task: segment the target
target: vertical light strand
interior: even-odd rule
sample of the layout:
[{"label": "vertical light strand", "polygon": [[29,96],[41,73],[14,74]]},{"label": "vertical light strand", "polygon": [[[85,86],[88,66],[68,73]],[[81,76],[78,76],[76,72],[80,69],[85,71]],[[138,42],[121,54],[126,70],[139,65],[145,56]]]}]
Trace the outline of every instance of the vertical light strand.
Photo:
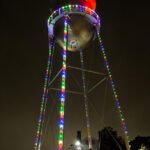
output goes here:
[{"label": "vertical light strand", "polygon": [[[43,109],[43,114],[41,126],[41,129],[39,143],[38,150],[40,150],[41,146],[41,142],[42,138],[43,130],[45,118],[45,113],[47,105],[48,93],[49,90],[48,89],[50,81],[51,74],[52,70],[53,57],[55,48],[55,41],[53,40],[50,41],[49,39],[49,58],[48,59],[50,59],[49,71],[48,75],[47,84],[47,88],[45,96],[45,101]],[[49,60],[48,61],[49,64]]]},{"label": "vertical light strand", "polygon": [[63,56],[62,71],[62,75],[61,90],[60,99],[61,103],[60,108],[60,113],[59,128],[59,150],[63,150],[63,149],[64,143],[63,145],[64,139],[64,112],[65,98],[66,98],[65,94],[66,74],[66,59],[67,45],[67,41],[68,35],[67,37],[68,31],[68,19],[69,18],[65,17],[64,22],[64,43]]},{"label": "vertical light strand", "polygon": [[[82,71],[82,77],[83,83],[83,87],[84,101],[85,109],[86,119],[87,129],[88,135],[88,139],[89,149],[91,150],[92,148],[92,141],[90,129],[89,113],[88,110],[88,101],[86,87],[85,77],[85,73],[86,72]],[[84,65],[83,54],[82,50],[80,50],[80,54],[81,68],[84,69]]]},{"label": "vertical light strand", "polygon": [[110,81],[113,92],[114,99],[116,103],[120,116],[120,118],[123,129],[125,137],[125,141],[127,150],[130,150],[130,144],[129,146],[130,142],[128,134],[127,127],[127,125],[126,127],[124,116],[122,111],[121,108],[117,92],[115,86],[114,81],[113,81],[111,72],[108,60],[106,54],[102,41],[102,39],[101,39],[99,30],[97,28],[97,34],[100,44],[100,46],[103,58],[104,58],[105,68],[106,66],[107,71]]},{"label": "vertical light strand", "polygon": [[35,148],[34,146],[35,150],[40,150],[41,143],[42,129],[42,124],[44,124],[44,120],[46,107],[47,103],[48,87],[48,83],[50,70],[51,66],[50,68],[51,59],[52,49],[52,44],[50,39],[49,42],[49,53],[47,66],[46,70],[45,79],[43,92],[41,105],[40,109],[40,113],[38,123],[36,135]]}]

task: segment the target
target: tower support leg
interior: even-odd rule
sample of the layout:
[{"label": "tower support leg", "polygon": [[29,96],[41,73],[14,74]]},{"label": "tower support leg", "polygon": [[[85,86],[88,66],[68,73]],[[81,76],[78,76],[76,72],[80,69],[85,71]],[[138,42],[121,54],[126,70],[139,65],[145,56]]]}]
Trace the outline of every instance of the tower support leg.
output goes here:
[{"label": "tower support leg", "polygon": [[54,49],[53,50],[54,46],[54,41],[53,39],[49,39],[49,50],[48,63],[47,65],[45,77],[44,88],[43,92],[41,105],[39,118],[37,128],[36,138],[35,145],[34,149],[36,150],[40,150],[41,148],[41,143],[42,139],[43,129],[45,118],[45,113],[47,104],[48,90],[48,85],[50,80],[52,64],[52,58],[54,57],[52,57]]},{"label": "tower support leg", "polygon": [[[85,108],[86,120],[87,128],[88,138],[89,150],[92,150],[92,140],[90,128],[89,114],[88,107],[88,100],[87,93],[86,84],[85,77],[85,73],[82,69],[82,76],[83,84],[83,88],[84,102]],[[81,68],[84,69],[84,65],[83,54],[82,50],[80,50],[80,56],[81,64]]]},{"label": "tower support leg", "polygon": [[127,150],[130,150],[130,146],[129,144],[130,142],[128,134],[127,128],[124,117],[123,112],[122,112],[118,96],[115,86],[114,82],[112,78],[111,70],[109,64],[106,54],[102,41],[102,38],[101,40],[99,29],[97,29],[97,34],[100,45],[101,50],[103,58],[104,58],[105,66],[106,67],[109,78],[113,92],[114,99],[119,113],[121,122],[124,135],[126,147]]},{"label": "tower support leg", "polygon": [[64,23],[64,47],[63,52],[62,56],[63,54],[62,70],[62,78],[61,87],[60,102],[61,102],[60,107],[60,112],[59,127],[59,150],[63,150],[64,148],[64,116],[65,102],[66,96],[65,98],[66,91],[65,87],[66,89],[65,83],[66,85],[66,58],[67,48],[68,32],[68,18],[69,17],[65,16]]}]

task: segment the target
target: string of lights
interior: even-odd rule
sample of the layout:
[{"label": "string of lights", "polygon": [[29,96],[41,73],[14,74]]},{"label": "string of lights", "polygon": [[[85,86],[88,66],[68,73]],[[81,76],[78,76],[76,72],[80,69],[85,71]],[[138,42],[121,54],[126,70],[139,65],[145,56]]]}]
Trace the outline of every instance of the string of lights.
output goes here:
[{"label": "string of lights", "polygon": [[53,19],[59,15],[71,12],[84,12],[94,17],[95,19],[96,17],[97,22],[95,22],[100,24],[100,18],[97,13],[93,10],[87,7],[88,6],[80,5],[67,5],[62,7],[61,7],[54,11],[53,12],[48,19],[48,26],[49,24]]},{"label": "string of lights", "polygon": [[[88,110],[88,101],[86,87],[85,77],[85,73],[86,72],[82,71],[82,75],[83,85],[84,101],[85,107],[86,120],[87,126],[88,139],[89,145],[89,149],[92,149],[92,141],[90,129],[89,113]],[[81,68],[84,69],[84,65],[83,54],[82,50],[80,50],[80,56],[81,64]]]},{"label": "string of lights", "polygon": [[102,41],[102,39],[101,39],[99,30],[97,28],[97,34],[100,44],[100,46],[103,58],[104,58],[105,66],[107,70],[107,71],[110,81],[113,92],[115,102],[117,106],[120,116],[121,123],[123,128],[125,137],[126,145],[127,149],[130,150],[130,146],[129,144],[130,142],[127,129],[127,125],[126,127],[124,116],[122,111],[121,108],[117,92],[115,86],[114,81],[113,81],[110,67],[107,57]]},{"label": "string of lights", "polygon": [[[47,105],[48,93],[49,90],[48,89],[50,81],[51,74],[52,70],[52,66],[51,68],[53,62],[53,58],[55,46],[55,42],[52,40],[50,41],[49,39],[49,51],[50,65],[48,78],[47,82],[48,80],[47,85],[47,89],[45,97],[45,102],[43,111],[43,115],[41,127],[40,137],[39,141],[39,145],[38,150],[40,150],[41,146],[41,142],[42,138],[43,130],[45,118],[46,109]],[[52,48],[51,46],[52,43]]]},{"label": "string of lights", "polygon": [[36,135],[35,148],[34,146],[35,150],[40,150],[41,144],[41,139],[43,130],[43,126],[45,118],[45,112],[47,103],[48,89],[48,85],[51,67],[51,63],[52,59],[51,60],[52,50],[52,43],[50,39],[49,44],[49,53],[47,66],[46,70],[45,79],[43,92],[41,105],[40,109],[40,113],[38,123]]},{"label": "string of lights", "polygon": [[[59,128],[59,150],[63,150],[64,134],[63,135],[64,127],[64,112],[65,94],[65,88],[66,70],[66,58],[67,40],[68,23],[67,19],[69,18],[65,17],[64,28],[64,45],[63,58],[63,62],[62,79],[62,83],[60,99],[61,99],[60,113]],[[88,14],[89,15],[94,17],[95,18],[95,22],[99,27],[100,25],[100,19],[96,12],[93,10],[83,5],[69,5],[61,7],[53,12],[48,19],[48,28],[50,29],[49,32],[49,36],[53,37],[54,33],[53,32],[53,21],[57,16],[61,15],[65,16],[73,12],[79,12],[83,13],[83,12]],[[89,120],[87,122],[88,131],[88,135],[90,135],[90,131]],[[91,148],[92,146],[91,136],[89,136],[90,141],[89,144]],[[88,113],[86,110],[86,115],[87,117]],[[86,109],[87,111],[87,108]]]},{"label": "string of lights", "polygon": [[[68,15],[75,12],[82,14],[86,14],[85,16],[91,19],[92,24],[96,25],[98,38],[100,43],[101,51],[104,58],[105,64],[106,69],[110,80],[111,86],[113,90],[114,99],[116,103],[120,116],[121,122],[124,130],[126,145],[127,149],[130,150],[130,148],[129,143],[130,143],[127,129],[124,118],[124,115],[123,115],[117,93],[112,76],[108,60],[103,46],[99,31],[100,23],[100,18],[95,11],[91,9],[86,6],[82,5],[68,5],[61,7],[53,12],[49,18],[48,21],[48,28],[50,29],[49,34],[49,36],[54,36],[53,30],[54,24],[59,18],[60,17],[66,16],[64,20],[64,37],[63,56],[63,62],[62,67],[63,65],[62,74],[62,81],[60,97],[61,104],[60,105],[60,111],[59,130],[59,150],[63,150],[64,142],[64,110],[65,100],[65,96],[66,72],[66,56],[67,46],[68,34],[67,36],[68,30],[68,25],[69,27],[68,20]],[[90,130],[90,126],[88,110],[88,104],[86,92],[85,73],[83,70],[82,75],[83,81],[84,97],[85,109],[86,113],[87,127],[88,134],[89,148],[90,150],[92,147],[92,142]],[[40,128],[39,131],[40,132],[38,136],[36,145],[40,145],[41,139],[40,141],[39,137],[42,132],[41,131],[41,118],[39,118],[39,124],[38,128]],[[81,50],[80,52],[81,64],[81,68],[84,69],[83,54]],[[45,92],[44,98],[47,102],[47,98],[45,96],[46,95],[48,91],[46,92]],[[43,109],[42,112],[43,114]]]},{"label": "string of lights", "polygon": [[65,91],[66,85],[65,87],[66,81],[66,60],[67,44],[67,40],[68,24],[68,19],[69,18],[65,17],[64,22],[64,42],[63,57],[62,72],[62,76],[61,91],[60,98],[61,102],[60,109],[60,113],[59,128],[59,150],[63,150],[64,131],[64,113],[65,97]]}]

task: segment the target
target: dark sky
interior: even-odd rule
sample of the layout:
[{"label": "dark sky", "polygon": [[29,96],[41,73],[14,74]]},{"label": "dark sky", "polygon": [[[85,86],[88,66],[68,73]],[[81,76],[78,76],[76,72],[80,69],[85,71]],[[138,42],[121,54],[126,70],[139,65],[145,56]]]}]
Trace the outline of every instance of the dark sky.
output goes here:
[{"label": "dark sky", "polygon": [[[0,30],[1,36],[1,42],[0,59],[1,69],[0,78],[1,80],[0,85],[1,95],[0,93],[1,105],[0,113],[1,117],[0,128],[1,126],[0,147],[1,150],[29,150],[33,148],[36,130],[36,124],[38,117],[43,86],[45,70],[48,56],[48,42],[46,21],[50,13],[50,8],[56,7],[55,1],[48,1],[15,0],[13,1],[3,0],[1,12],[1,26]],[[148,8],[149,10],[149,5],[144,1],[137,0],[136,2],[131,1],[113,0],[97,0],[97,9],[102,19],[102,36],[107,53],[111,64],[112,72],[118,90],[121,103],[125,115],[129,133],[131,139],[137,135],[146,136],[150,135],[150,121],[149,117],[150,113],[150,82],[149,41],[150,41],[149,34],[150,19]],[[117,113],[113,115],[109,116],[111,113],[111,107],[115,108],[111,100],[107,100],[104,111],[106,115],[105,121],[107,125],[112,125],[117,131],[119,122],[117,119]],[[76,134],[77,127],[72,126],[66,130],[70,130],[70,132],[66,133],[66,137],[70,137],[70,134]],[[67,111],[70,115],[70,110],[74,110],[74,107],[84,109],[77,106],[78,103],[73,104],[68,102],[67,105],[69,109]],[[50,114],[52,109],[54,109],[52,117],[59,108],[55,109],[55,105],[49,102]],[[49,127],[47,135],[51,136],[58,136]],[[98,127],[93,127],[94,133],[96,134]],[[50,118],[49,120],[51,127],[53,123]],[[78,119],[75,113],[72,117]],[[98,107],[99,102],[94,104]],[[51,138],[46,141],[50,143]],[[98,93],[94,95],[98,98]],[[67,117],[71,120],[69,114]],[[94,118],[91,122],[95,122]]]}]

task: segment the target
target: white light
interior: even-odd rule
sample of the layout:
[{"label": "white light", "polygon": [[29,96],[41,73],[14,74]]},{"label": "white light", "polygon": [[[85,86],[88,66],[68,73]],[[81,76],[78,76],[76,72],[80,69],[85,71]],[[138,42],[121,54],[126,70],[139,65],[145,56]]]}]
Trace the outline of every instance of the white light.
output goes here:
[{"label": "white light", "polygon": [[63,141],[61,140],[59,140],[59,145],[62,145],[63,143]]},{"label": "white light", "polygon": [[64,126],[62,125],[60,125],[60,130],[63,130]]},{"label": "white light", "polygon": [[75,145],[78,146],[80,146],[81,142],[80,144],[80,141],[76,141]]}]

